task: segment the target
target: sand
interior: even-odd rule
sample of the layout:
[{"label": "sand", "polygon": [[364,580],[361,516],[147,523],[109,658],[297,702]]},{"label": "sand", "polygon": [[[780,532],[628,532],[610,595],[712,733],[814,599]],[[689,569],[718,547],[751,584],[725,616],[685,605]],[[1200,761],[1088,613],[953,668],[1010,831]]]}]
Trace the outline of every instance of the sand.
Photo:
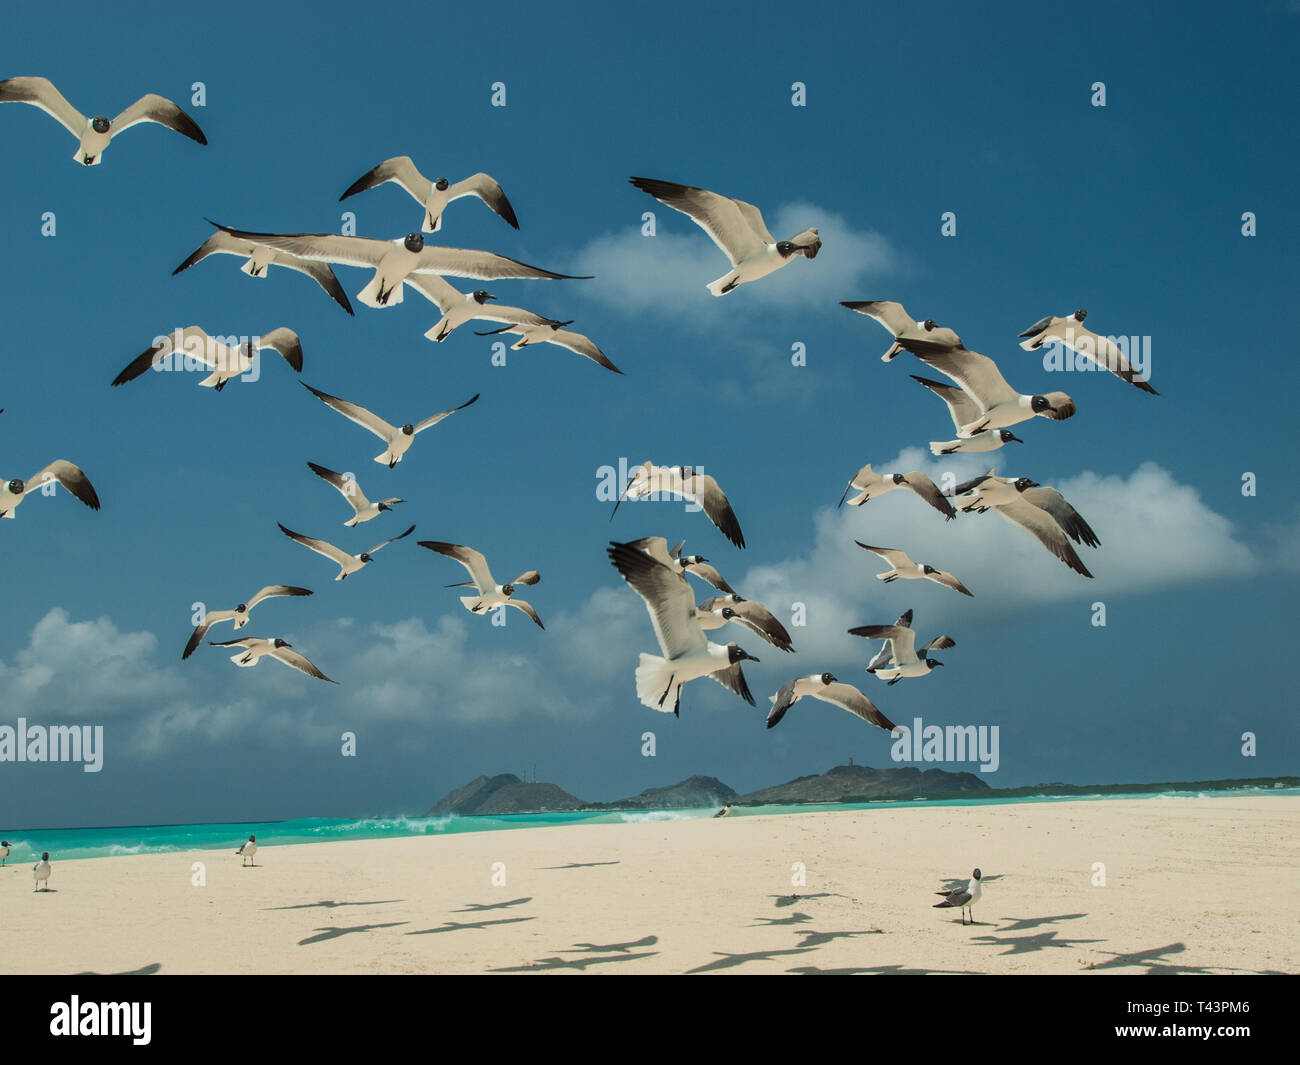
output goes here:
[{"label": "sand", "polygon": [[[1292,896],[1300,875],[1300,798],[1213,797],[855,811],[818,810],[792,815],[543,828],[277,847],[269,833],[252,869],[232,853],[207,851],[63,861],[55,853],[50,893],[34,894],[28,862],[0,869],[6,941],[0,970],[9,973],[166,973],[793,972],[955,972],[986,973],[1295,972],[1300,969],[1300,915]],[[963,927],[956,911],[931,909],[941,878],[965,876],[978,864],[986,877],[976,925]],[[206,863],[206,885],[193,885],[195,861]],[[1095,885],[1094,863],[1104,863],[1104,886]],[[801,862],[806,882],[791,884]]]}]

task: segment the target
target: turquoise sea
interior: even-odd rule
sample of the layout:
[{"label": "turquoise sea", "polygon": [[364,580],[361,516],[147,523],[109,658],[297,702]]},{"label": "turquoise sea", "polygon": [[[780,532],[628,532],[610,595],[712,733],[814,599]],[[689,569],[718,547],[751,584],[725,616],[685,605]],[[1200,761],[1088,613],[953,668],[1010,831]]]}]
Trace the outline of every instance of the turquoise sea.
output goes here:
[{"label": "turquoise sea", "polygon": [[[264,822],[37,830],[3,830],[11,848],[8,863],[35,861],[43,850],[60,860],[196,850],[234,850],[251,834],[257,835],[259,847],[405,836],[429,836],[570,824],[612,824],[710,818],[718,807],[664,811],[601,811],[482,816],[351,818],[313,818]],[[1137,799],[1156,801],[1173,797],[1221,798],[1300,795],[1300,788],[1235,788],[1203,791],[940,800],[883,801],[864,803],[777,805],[732,808],[730,816],[783,815],[840,810],[902,809],[924,806],[991,806],[1027,803]]]}]

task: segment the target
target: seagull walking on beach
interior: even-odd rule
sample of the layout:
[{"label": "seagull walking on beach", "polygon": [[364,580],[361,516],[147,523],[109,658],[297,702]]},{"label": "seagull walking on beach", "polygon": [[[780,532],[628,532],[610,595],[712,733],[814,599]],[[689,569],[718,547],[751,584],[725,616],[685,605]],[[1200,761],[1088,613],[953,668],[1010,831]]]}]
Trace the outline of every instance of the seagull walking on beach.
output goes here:
[{"label": "seagull walking on beach", "polygon": [[157,123],[178,132],[202,145],[207,145],[206,137],[193,119],[170,100],[155,94],[146,94],[111,120],[102,114],[89,119],[75,108],[47,78],[23,76],[0,81],[0,102],[22,102],[38,107],[62,124],[80,142],[73,159],[85,166],[98,165],[106,148],[116,135],[142,122]]},{"label": "seagull walking on beach", "polygon": [[962,912],[962,924],[966,924],[966,913],[970,910],[970,924],[975,924],[973,917],[973,907],[982,898],[981,870],[977,868],[973,870],[971,879],[963,885],[935,893],[944,896],[943,901],[934,904],[934,908],[960,908]]},{"label": "seagull walking on beach", "polygon": [[257,604],[266,599],[278,597],[298,597],[309,596],[314,593],[310,590],[294,586],[277,585],[263,587],[255,596],[231,610],[205,612],[202,622],[197,624],[185,647],[182,659],[188,659],[201,643],[212,625],[231,620],[235,629],[240,629],[248,623],[251,611]]},{"label": "seagull walking on beach", "polygon": [[754,702],[740,665],[744,660],[760,661],[732,642],[723,646],[708,641],[697,619],[694,598],[684,576],[631,544],[611,542],[607,552],[613,566],[644,601],[652,623],[663,657],[641,653],[635,676],[637,695],[643,705],[662,712],[669,712],[668,697],[672,694],[671,713],[679,717],[681,688],[688,682],[702,676],[709,676],[753,706]]},{"label": "seagull walking on beach", "polygon": [[545,629],[534,608],[527,602],[512,598],[517,585],[534,585],[540,582],[540,573],[535,570],[527,571],[505,585],[498,585],[490,572],[485,556],[475,549],[446,542],[420,541],[418,545],[455,560],[465,567],[471,577],[470,582],[461,582],[447,587],[475,587],[479,595],[459,597],[468,612],[481,615],[501,606],[513,606],[529,616],[539,628]]},{"label": "seagull walking on beach", "polygon": [[1030,352],[1046,344],[1061,343],[1099,368],[1106,370],[1151,395],[1159,394],[1147,382],[1146,377],[1133,368],[1116,342],[1093,332],[1082,324],[1087,315],[1086,309],[1080,309],[1067,317],[1046,316],[1020,334],[1022,348]]},{"label": "seagull walking on beach", "polygon": [[375,518],[385,511],[391,510],[394,506],[405,502],[402,498],[392,497],[372,502],[363,493],[355,478],[334,471],[308,460],[308,467],[319,477],[336,488],[353,509],[355,515],[343,524],[348,527],[352,527]]},{"label": "seagull walking on beach", "polygon": [[870,546],[854,540],[858,546],[879,556],[891,566],[890,570],[876,575],[878,579],[888,584],[897,579],[927,579],[968,596],[974,596],[953,574],[937,569],[929,564],[915,563],[903,550]]},{"label": "seagull walking on beach", "polygon": [[82,470],[70,462],[57,459],[26,480],[12,479],[0,483],[0,518],[15,519],[17,506],[27,497],[57,483],[65,488],[77,499],[92,510],[100,510],[100,502],[93,486]]},{"label": "seagull walking on beach", "polygon": [[711,522],[737,547],[743,549],[745,541],[734,511],[715,478],[690,467],[670,467],[656,466],[650,461],[645,461],[633,471],[610,516],[611,522],[623,499],[638,500],[653,496],[679,498],[702,508]]},{"label": "seagull walking on beach", "polygon": [[34,892],[48,890],[48,883],[51,873],[51,864],[49,860],[49,852],[43,852],[40,862],[33,866],[34,878]]},{"label": "seagull walking on beach", "polygon": [[909,608],[893,625],[863,626],[848,630],[849,634],[866,638],[884,640],[883,646],[867,667],[867,671],[893,685],[903,678],[927,676],[933,669],[945,665],[942,661],[929,657],[922,657],[927,651],[947,649],[955,646],[955,642],[948,635],[942,635],[917,648],[915,644],[915,632],[911,627],[914,612]]},{"label": "seagull walking on beach", "polygon": [[401,461],[419,433],[434,426],[447,417],[475,403],[480,396],[476,394],[463,404],[428,417],[419,423],[407,423],[400,426],[392,425],[362,406],[322,392],[302,382],[304,387],[328,406],[356,424],[366,429],[385,442],[386,450],[373,460],[392,468]]},{"label": "seagull walking on beach", "polygon": [[427,233],[441,230],[443,211],[450,202],[466,197],[477,197],[516,231],[520,228],[514,210],[497,181],[487,174],[479,172],[453,184],[443,176],[431,181],[419,172],[408,155],[386,159],[358,179],[339,197],[340,202],[356,194],[389,182],[396,184],[424,207],[422,231]]},{"label": "seagull walking on beach", "polygon": [[249,839],[241,845],[241,846],[235,853],[243,857],[243,866],[255,865],[254,858],[257,850],[256,835],[250,835]]},{"label": "seagull walking on beach", "polygon": [[817,228],[806,229],[788,240],[777,241],[767,228],[759,209],[751,204],[696,187],[643,177],[631,177],[630,183],[667,205],[691,217],[710,237],[731,262],[732,269],[706,286],[715,297],[725,295],[741,284],[757,280],[789,264],[798,255],[814,259],[822,245]]},{"label": "seagull walking on beach", "polygon": [[920,471],[913,471],[905,473],[879,474],[873,472],[871,464],[867,464],[856,473],[846,488],[839,505],[843,505],[850,491],[856,490],[859,494],[848,502],[853,506],[860,506],[869,500],[885,494],[899,487],[907,488],[945,516],[948,521],[955,517],[955,510],[929,476]]},{"label": "seagull walking on beach", "polygon": [[172,359],[168,369],[181,371],[188,359],[193,359],[213,372],[198,382],[200,387],[210,387],[220,393],[230,380],[249,373],[262,350],[276,351],[297,372],[301,372],[303,364],[303,350],[298,336],[293,330],[283,327],[233,346],[222,342],[225,338],[214,338],[199,326],[180,328],[159,339],[147,350],[125,367],[111,383],[114,388],[135,379],[165,360]]},{"label": "seagull walking on beach", "polygon": [[[983,413],[978,403],[962,388],[911,374],[912,379],[920,383],[945,402],[956,430],[960,432],[963,427],[978,421]],[[945,441],[930,441],[931,454],[938,455],[947,455],[955,453],[985,452],[999,449],[1006,443],[1023,441],[1007,429],[987,429],[974,433],[971,437]]]},{"label": "seagull walking on beach", "polygon": [[263,657],[269,657],[308,675],[330,683],[338,683],[325,675],[304,656],[292,648],[292,645],[281,638],[262,638],[246,637],[230,641],[211,642],[211,646],[224,647],[239,647],[244,649],[231,656],[231,661],[244,668],[255,667]]},{"label": "seagull walking on beach", "polygon": [[770,729],[779,723],[791,706],[803,698],[810,697],[838,706],[867,722],[892,733],[895,726],[863,693],[853,686],[840,682],[832,673],[825,672],[791,680],[781,687],[775,695],[768,697],[772,705],[766,720],[766,727]]},{"label": "seagull walking on beach", "polygon": [[842,306],[876,320],[894,336],[895,341],[880,359],[888,363],[909,345],[935,351],[952,350],[963,346],[960,337],[951,329],[937,326],[933,320],[918,322],[909,315],[900,303],[889,301],[841,301]]},{"label": "seagull walking on beach", "polygon": [[405,532],[382,542],[357,555],[352,555],[327,542],[296,533],[277,523],[282,532],[288,537],[339,565],[340,571],[334,579],[340,581],[363,568],[372,561],[373,555],[387,545],[410,535],[415,530],[415,525],[410,526]]}]

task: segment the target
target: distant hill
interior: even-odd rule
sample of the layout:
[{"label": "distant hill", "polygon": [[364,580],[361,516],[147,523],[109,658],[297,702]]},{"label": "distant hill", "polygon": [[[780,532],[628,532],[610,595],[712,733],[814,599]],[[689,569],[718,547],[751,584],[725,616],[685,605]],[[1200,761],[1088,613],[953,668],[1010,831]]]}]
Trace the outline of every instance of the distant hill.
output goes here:
[{"label": "distant hill", "polygon": [[867,801],[883,799],[904,800],[920,797],[933,798],[961,795],[988,796],[993,790],[976,775],[966,772],[953,773],[935,768],[922,771],[914,767],[879,769],[856,765],[845,765],[832,768],[824,774],[799,777],[784,784],[766,788],[736,797],[733,803],[745,805]]},{"label": "distant hill", "polygon": [[484,815],[583,810],[588,804],[553,784],[540,782],[527,784],[511,773],[490,777],[482,776],[447,794],[432,807],[427,816],[462,815]]},{"label": "distant hill", "polygon": [[633,797],[609,803],[593,804],[602,808],[633,809],[676,809],[721,806],[733,801],[737,793],[727,785],[716,778],[696,775],[672,786],[647,789]]}]

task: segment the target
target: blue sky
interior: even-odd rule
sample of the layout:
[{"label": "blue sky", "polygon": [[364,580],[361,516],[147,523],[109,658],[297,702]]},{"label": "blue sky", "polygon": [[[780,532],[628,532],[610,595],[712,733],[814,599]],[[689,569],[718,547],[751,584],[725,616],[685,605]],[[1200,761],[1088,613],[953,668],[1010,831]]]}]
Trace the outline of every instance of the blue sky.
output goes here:
[{"label": "blue sky", "polygon": [[[531,770],[589,799],[610,799],[705,772],[745,791],[848,761],[889,766],[889,737],[822,703],[801,703],[776,730],[715,684],[691,684],[678,721],[638,705],[632,678],[638,652],[656,650],[645,610],[604,558],[607,539],[661,534],[711,558],[738,589],[788,619],[791,602],[808,604],[795,656],[734,636],[763,662],[746,671],[760,706],[789,677],[830,669],[861,688],[898,722],[999,724],[1002,762],[993,786],[1254,776],[1295,772],[1298,752],[1286,634],[1295,623],[1300,521],[1291,453],[1296,352],[1271,340],[1269,322],[1294,305],[1297,241],[1294,59],[1300,12],[1282,2],[1223,8],[1202,2],[1165,10],[1094,4],[1083,19],[1029,6],[748,5],[735,24],[726,9],[667,4],[633,14],[608,5],[385,6],[381,22],[347,4],[139,6],[143,18],[82,3],[10,11],[0,75],[47,75],[83,112],[115,114],[145,91],[172,97],[204,127],[206,149],[152,125],[127,132],[92,170],[74,166],[69,134],[33,107],[0,106],[6,372],[0,387],[0,476],[25,478],[56,456],[82,465],[105,503],[96,515],[66,496],[32,501],[0,531],[6,578],[0,624],[0,719],[105,725],[105,769],[0,764],[0,822],[46,826],[416,812],[475,774]],[[415,227],[420,208],[392,185],[337,203],[347,185],[382,159],[406,153],[431,175],[494,174],[519,212],[519,233],[474,202],[453,204],[438,241],[494,251],[596,281],[492,283],[501,300],[577,322],[627,374],[620,378],[558,348],[532,348],[492,367],[490,342],[465,327],[440,346],[422,339],[438,312],[413,292],[396,308],[345,315],[307,279],[281,271],[254,282],[226,255],[170,276],[217,221],[270,232],[336,231],[349,208],[361,234],[391,239]],[[906,376],[924,370],[908,355],[884,366],[885,331],[837,303],[874,297],[953,327],[1024,391],[1068,390],[1080,411],[1070,422],[1028,424],[997,467],[1062,489],[1102,537],[1085,582],[993,514],[947,523],[910,496],[834,512],[844,482],[860,466],[941,471],[924,449],[951,432],[943,407]],[[483,394],[480,403],[432,430],[394,472],[373,464],[379,443],[315,402],[281,360],[265,362],[261,381],[211,393],[192,375],[152,374],[117,390],[108,383],[154,336],[197,323],[215,334],[257,334],[288,325],[302,336],[305,381],[405,422]],[[715,301],[703,288],[726,264],[699,228],[626,184],[633,173],[701,185],[758,204],[779,238],[818,224],[823,254]],[[623,507],[612,525],[595,491],[598,468],[621,460],[703,465],[729,492],[750,547],[737,553],[702,516],[668,503]],[[1098,332],[1151,337],[1153,398],[1101,374],[1048,374],[1015,336],[1039,317],[1080,307]],[[261,605],[245,634],[285,636],[342,685],[333,689],[272,663],[239,671],[215,648],[180,662],[193,601],[221,610],[277,582],[306,585],[316,596]],[[445,588],[462,571],[413,542],[446,539],[483,549],[501,578],[534,567],[544,578],[529,594],[548,631],[513,613],[504,630],[468,615]],[[870,649],[843,629],[890,620],[912,606],[919,632],[956,638],[939,675],[888,687],[863,673]],[[853,538],[900,547],[959,574],[977,595],[969,601],[930,584],[880,585]],[[275,522],[359,550],[414,523],[418,531],[349,581],[277,532]],[[341,499],[306,470],[306,459],[359,474],[363,490],[408,498],[396,514],[350,531]],[[339,756],[342,731],[358,733],[358,757]],[[350,296],[369,278],[339,266]],[[1257,733],[1258,756],[1241,757],[1242,732]],[[657,733],[657,757],[641,757],[643,731]],[[791,107],[792,82],[807,84],[807,107]],[[490,107],[492,83],[505,82],[507,107]],[[956,212],[957,236],[939,235],[944,211]],[[1244,211],[1256,213],[1258,236],[1241,236]],[[1107,603],[1107,627],[1090,624],[1095,601]],[[806,345],[808,366],[791,366],[791,344]],[[1258,476],[1258,495],[1242,497],[1244,471]],[[639,235],[651,209],[659,235]]]}]

